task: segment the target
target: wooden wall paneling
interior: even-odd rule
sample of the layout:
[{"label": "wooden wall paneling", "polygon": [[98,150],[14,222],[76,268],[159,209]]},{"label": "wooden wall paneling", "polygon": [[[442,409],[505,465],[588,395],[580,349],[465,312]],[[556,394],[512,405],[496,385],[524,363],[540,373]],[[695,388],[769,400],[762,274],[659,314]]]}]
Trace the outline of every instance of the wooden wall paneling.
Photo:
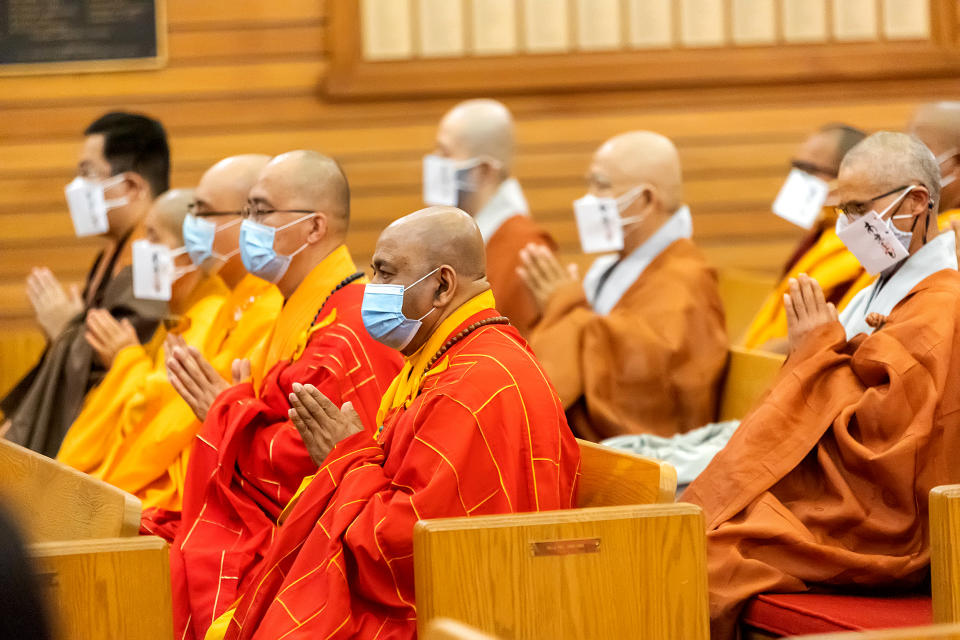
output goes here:
[{"label": "wooden wall paneling", "polygon": [[931,34],[930,21],[930,8],[928,3],[918,3],[911,0],[883,0],[881,8],[882,20],[882,34],[889,39],[926,39]]},{"label": "wooden wall paneling", "polygon": [[[951,31],[933,41],[880,41],[832,44],[834,16],[828,0],[781,0],[784,41],[809,47],[726,47],[727,0],[680,0],[670,9],[674,27],[684,44],[705,49],[670,49],[655,57],[628,50],[571,54],[571,32],[576,36],[578,21],[569,19],[571,0],[523,0],[523,55],[461,60],[370,61],[364,58],[364,44],[357,32],[357,5],[350,0],[329,0],[331,68],[325,83],[325,92],[336,98],[365,98],[422,95],[462,94],[481,91],[512,92],[547,90],[582,90],[613,86],[623,87],[706,86],[735,83],[812,81],[821,78],[861,78],[938,75],[960,68],[960,58],[954,46],[957,25],[952,23]],[[631,41],[635,39],[644,4],[630,5]],[[842,22],[844,37],[860,38],[858,20]],[[945,11],[951,0],[928,0],[936,5],[935,16]],[[875,17],[870,32],[877,34]],[[661,16],[662,5],[653,5]],[[416,81],[429,76],[430,83]],[[851,0],[874,3],[881,0]]]}]

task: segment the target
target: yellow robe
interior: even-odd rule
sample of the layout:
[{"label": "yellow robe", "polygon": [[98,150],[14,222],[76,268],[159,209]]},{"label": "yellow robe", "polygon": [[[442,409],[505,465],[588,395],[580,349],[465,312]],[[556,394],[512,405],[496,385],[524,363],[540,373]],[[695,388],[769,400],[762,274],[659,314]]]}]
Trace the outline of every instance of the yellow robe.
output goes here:
[{"label": "yellow robe", "polygon": [[[139,428],[153,420],[165,405],[180,398],[167,379],[163,343],[168,331],[161,326],[146,347],[138,345],[125,348],[118,354],[105,378],[97,388],[88,395],[84,408],[69,430],[56,459],[100,479],[116,463],[128,440],[137,436]],[[216,316],[225,302],[229,291],[218,276],[212,276],[199,283],[191,295],[184,316],[182,336],[188,344],[204,345],[212,327],[211,319]]]},{"label": "yellow robe", "polygon": [[[747,330],[743,343],[748,348],[760,348],[771,340],[784,339],[787,335],[786,313],[783,304],[783,296],[787,291],[790,279],[804,273],[818,281],[828,299],[832,298],[831,292],[839,285],[853,281],[841,297],[836,307],[841,311],[858,292],[871,284],[875,277],[865,272],[858,261],[846,248],[838,237],[833,226],[828,226],[813,245],[793,266],[784,276],[767,298]],[[960,219],[960,208],[940,213],[939,226],[942,231],[949,229],[951,221]]]},{"label": "yellow robe", "polygon": [[[195,436],[202,425],[182,398],[177,395],[167,401],[149,421],[134,430],[134,437],[126,438],[121,452],[110,466],[98,469],[98,477],[137,496],[142,500],[144,508],[156,508],[180,511],[189,453]],[[225,380],[231,380],[233,360],[246,357],[261,367],[265,348],[283,304],[282,294],[274,285],[248,274],[231,293],[210,326],[206,340],[200,350],[209,358],[212,365]]]}]

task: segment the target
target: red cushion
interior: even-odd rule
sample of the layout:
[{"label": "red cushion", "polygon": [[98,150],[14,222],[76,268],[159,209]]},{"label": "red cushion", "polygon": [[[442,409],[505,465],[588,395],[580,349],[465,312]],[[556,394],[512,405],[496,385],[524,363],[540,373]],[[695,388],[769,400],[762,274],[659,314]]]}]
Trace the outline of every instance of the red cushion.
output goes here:
[{"label": "red cushion", "polygon": [[919,626],[932,624],[932,602],[929,596],[918,595],[891,597],[873,597],[827,594],[802,593],[798,594],[763,594],[751,600],[744,612],[742,619],[748,626],[781,636],[854,630],[863,630]]}]

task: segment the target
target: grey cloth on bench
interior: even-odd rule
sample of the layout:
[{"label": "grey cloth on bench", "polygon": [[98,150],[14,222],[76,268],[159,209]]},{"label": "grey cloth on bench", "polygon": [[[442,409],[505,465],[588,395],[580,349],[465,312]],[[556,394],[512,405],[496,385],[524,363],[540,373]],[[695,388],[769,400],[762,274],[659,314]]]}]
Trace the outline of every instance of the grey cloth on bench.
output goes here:
[{"label": "grey cloth on bench", "polygon": [[678,493],[696,478],[706,467],[715,455],[725,446],[740,423],[739,419],[711,424],[668,438],[647,434],[642,434],[617,436],[603,440],[601,444],[670,463],[677,471]]}]

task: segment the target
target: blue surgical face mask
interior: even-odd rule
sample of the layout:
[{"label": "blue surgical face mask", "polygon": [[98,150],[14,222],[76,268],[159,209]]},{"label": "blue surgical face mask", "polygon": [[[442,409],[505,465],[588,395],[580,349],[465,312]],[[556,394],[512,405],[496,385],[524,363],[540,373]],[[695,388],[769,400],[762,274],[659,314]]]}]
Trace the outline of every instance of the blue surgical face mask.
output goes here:
[{"label": "blue surgical face mask", "polygon": [[281,279],[287,270],[293,258],[308,246],[306,242],[290,255],[278,255],[274,248],[275,233],[312,218],[316,215],[311,213],[281,227],[273,227],[245,219],[242,223],[239,241],[241,255],[244,266],[248,272],[269,282],[276,283]]},{"label": "blue surgical face mask", "polygon": [[242,222],[239,217],[218,227],[211,221],[190,214],[185,217],[182,228],[185,247],[194,265],[204,267],[206,262],[206,268],[212,270],[214,266],[207,261],[217,260],[224,263],[234,256],[240,251],[239,247],[226,255],[215,253],[214,248],[215,236],[218,231],[232,227]]},{"label": "blue surgical face mask", "polygon": [[361,310],[362,320],[369,334],[383,344],[399,351],[404,349],[411,341],[422,325],[422,320],[435,311],[436,306],[418,319],[408,319],[403,312],[404,293],[438,271],[439,267],[406,287],[400,284],[366,284]]}]

